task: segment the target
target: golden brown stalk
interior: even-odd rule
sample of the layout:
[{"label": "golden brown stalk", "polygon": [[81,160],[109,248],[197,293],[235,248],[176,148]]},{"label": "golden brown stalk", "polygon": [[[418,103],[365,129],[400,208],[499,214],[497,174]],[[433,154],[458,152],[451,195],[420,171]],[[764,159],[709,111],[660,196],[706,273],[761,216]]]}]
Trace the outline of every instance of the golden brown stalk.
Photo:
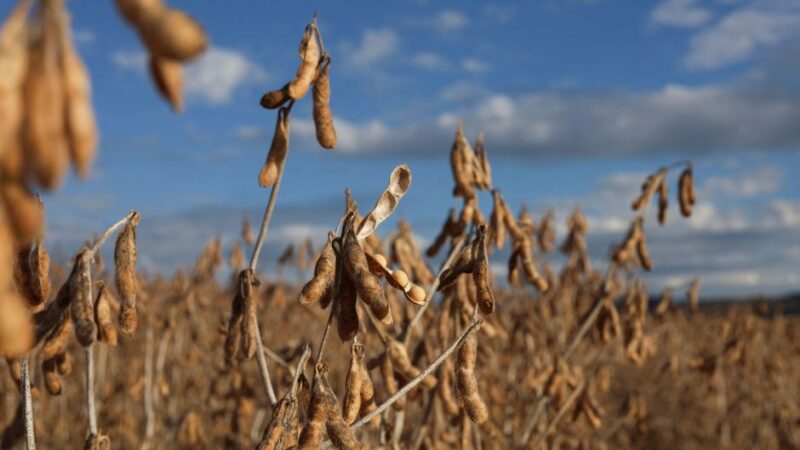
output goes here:
[{"label": "golden brown stalk", "polygon": [[492,178],[491,169],[484,143],[484,133],[482,130],[478,135],[476,140],[475,147],[476,160],[480,169],[482,181],[481,189],[487,189],[492,187]]},{"label": "golden brown stalk", "polygon": [[350,365],[345,382],[345,392],[342,409],[344,421],[349,425],[355,421],[361,408],[362,393],[362,386],[364,382],[364,376],[365,374],[363,370],[365,354],[364,346],[358,342],[354,342],[351,346],[351,358]]},{"label": "golden brown stalk", "polygon": [[305,96],[316,75],[317,68],[320,58],[320,50],[317,37],[317,26],[313,23],[307,26],[300,44],[299,51],[301,62],[295,77],[289,84],[287,90],[289,95],[292,99],[297,100]]},{"label": "golden brown stalk", "polygon": [[241,231],[242,239],[249,245],[253,245],[255,242],[255,238],[254,236],[248,220],[244,219],[242,223],[242,227]]},{"label": "golden brown stalk", "polygon": [[456,258],[451,265],[443,270],[439,278],[439,290],[442,290],[453,284],[461,274],[471,273],[473,270],[475,262],[475,250],[477,238],[472,242],[466,245],[461,249]]},{"label": "golden brown stalk", "polygon": [[87,347],[93,344],[95,340],[97,331],[94,316],[93,300],[91,296],[91,292],[90,259],[88,254],[88,250],[84,250],[76,256],[75,264],[77,269],[75,277],[71,277],[69,281],[70,285],[71,309],[71,316],[74,324],[75,334],[78,341],[82,346]]},{"label": "golden brown stalk", "polygon": [[288,94],[289,83],[287,83],[279,89],[267,92],[268,93],[263,94],[260,100],[260,104],[263,108],[268,109],[275,109],[282,106],[290,100],[289,93]]},{"label": "golden brown stalk", "polygon": [[327,242],[322,251],[315,265],[314,277],[304,285],[301,291],[299,299],[301,304],[310,304],[318,301],[324,297],[328,297],[332,294],[333,284],[336,267],[336,256],[333,247],[334,234],[329,231]]},{"label": "golden brown stalk", "polygon": [[149,60],[149,68],[151,77],[160,95],[169,102],[174,112],[181,112],[183,109],[183,70],[180,62],[173,60],[150,55]]},{"label": "golden brown stalk", "polygon": [[682,215],[686,217],[690,217],[696,200],[693,183],[693,176],[692,167],[690,164],[681,174],[679,180],[679,202]]},{"label": "golden brown stalk", "polygon": [[140,216],[135,211],[117,237],[115,248],[115,281],[117,290],[121,298],[121,306],[119,318],[120,331],[128,336],[132,336],[138,328],[138,323],[136,307],[136,299],[138,287],[136,271],[137,248],[136,239],[136,228],[139,224]]},{"label": "golden brown stalk", "polygon": [[98,137],[95,117],[91,102],[91,89],[89,75],[72,42],[72,38],[69,31],[70,22],[69,13],[61,10],[61,69],[63,78],[64,92],[66,127],[67,136],[69,141],[69,154],[73,164],[80,177],[86,177],[96,154]]},{"label": "golden brown stalk", "polygon": [[460,403],[472,421],[479,425],[484,423],[489,419],[488,408],[480,396],[478,389],[478,384],[475,372],[477,357],[477,339],[475,334],[470,334],[465,340],[459,349],[457,356],[456,379],[456,393]]},{"label": "golden brown stalk", "polygon": [[264,188],[274,185],[278,178],[279,170],[283,163],[288,152],[289,144],[289,116],[291,111],[288,107],[284,107],[278,110],[275,129],[273,137],[266,161],[259,174],[259,185]]},{"label": "golden brown stalk", "polygon": [[24,86],[25,104],[25,120],[23,130],[26,164],[38,183],[46,189],[51,190],[61,185],[68,163],[69,151],[66,129],[64,94],[58,55],[60,35],[58,27],[58,9],[60,5],[54,2],[44,2],[39,12],[41,27],[41,34],[31,48],[29,72]]},{"label": "golden brown stalk", "polygon": [[479,227],[477,245],[472,246],[475,252],[472,273],[472,277],[477,291],[476,294],[477,303],[482,313],[488,315],[493,313],[495,308],[495,303],[494,296],[490,287],[488,258],[486,254],[485,227]]},{"label": "golden brown stalk", "polygon": [[555,247],[555,232],[553,228],[553,211],[549,210],[543,217],[537,230],[537,242],[540,249],[544,252],[551,252]]},{"label": "golden brown stalk", "polygon": [[95,318],[98,329],[98,339],[105,342],[111,346],[116,346],[118,340],[117,331],[113,324],[110,298],[111,294],[108,290],[104,283],[99,288],[95,305]]},{"label": "golden brown stalk", "polygon": [[331,63],[331,59],[326,55],[324,58],[313,86],[313,118],[316,130],[316,136],[319,143],[323,148],[330,149],[334,148],[337,140],[336,133],[333,122],[333,116],[329,105],[330,99],[330,91],[329,70]]}]

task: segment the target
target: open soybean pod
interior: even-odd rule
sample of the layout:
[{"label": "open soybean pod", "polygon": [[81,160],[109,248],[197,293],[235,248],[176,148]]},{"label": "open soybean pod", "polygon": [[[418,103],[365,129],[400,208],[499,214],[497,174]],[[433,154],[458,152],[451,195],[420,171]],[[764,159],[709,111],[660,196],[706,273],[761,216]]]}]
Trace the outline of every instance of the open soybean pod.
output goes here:
[{"label": "open soybean pod", "polygon": [[385,258],[381,255],[375,255],[365,252],[370,271],[376,275],[385,277],[388,283],[393,287],[402,291],[406,299],[411,302],[418,305],[424,305],[427,301],[427,295],[424,289],[410,281],[407,273],[400,269],[392,270],[387,266]]},{"label": "open soybean pod", "polygon": [[115,279],[117,290],[121,298],[121,306],[119,318],[120,329],[126,336],[132,336],[138,330],[138,321],[136,307],[136,301],[138,286],[136,271],[137,254],[136,231],[140,218],[139,213],[134,211],[123,229],[118,235],[115,247]]},{"label": "open soybean pod", "polygon": [[290,82],[287,91],[290,98],[297,100],[305,96],[315,77],[320,58],[320,50],[318,40],[316,23],[311,22],[306,28],[300,44],[299,51],[301,62],[294,79]]},{"label": "open soybean pod", "polygon": [[394,168],[390,176],[389,184],[384,192],[379,198],[372,211],[363,219],[356,229],[358,241],[361,241],[374,232],[380,224],[390,216],[394,211],[399,202],[407,192],[411,185],[412,181],[412,173],[407,164],[402,164]]},{"label": "open soybean pod", "polygon": [[290,129],[289,118],[291,110],[287,107],[283,107],[278,111],[275,129],[273,137],[266,161],[259,174],[259,185],[264,188],[272,186],[277,180],[280,168],[284,164],[289,146],[289,133]]}]

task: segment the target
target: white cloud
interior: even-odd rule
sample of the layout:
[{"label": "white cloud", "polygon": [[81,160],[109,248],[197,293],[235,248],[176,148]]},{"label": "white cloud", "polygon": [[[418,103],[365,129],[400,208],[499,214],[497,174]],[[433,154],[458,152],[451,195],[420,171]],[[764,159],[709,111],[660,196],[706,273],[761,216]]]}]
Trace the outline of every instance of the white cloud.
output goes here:
[{"label": "white cloud", "polygon": [[147,56],[144,52],[139,50],[135,51],[124,51],[120,50],[112,53],[112,60],[114,64],[123,69],[144,72],[147,66]]},{"label": "white cloud", "polygon": [[364,31],[360,43],[354,47],[350,45],[345,46],[345,53],[347,62],[352,66],[356,68],[369,68],[381,61],[387,58],[396,52],[399,44],[399,37],[395,32],[387,28],[381,29],[368,29]]},{"label": "white cloud", "polygon": [[258,64],[250,60],[243,54],[235,50],[212,47],[196,60],[186,65],[184,77],[184,87],[186,95],[199,97],[212,104],[220,104],[228,102],[231,98],[233,91],[238,87],[246,83],[261,82],[266,79],[266,70]]},{"label": "white cloud", "polygon": [[663,0],[653,11],[650,18],[652,22],[658,25],[681,27],[695,27],[706,23],[711,17],[710,11],[698,5],[698,0]]},{"label": "white cloud", "polygon": [[476,73],[481,73],[486,71],[490,68],[488,64],[475,58],[466,58],[462,61],[461,65],[463,69],[469,72]]},{"label": "white cloud", "polygon": [[[427,152],[433,149],[448,150],[453,130],[445,125],[454,117],[464,116],[468,126],[485,130],[494,152],[515,153],[531,157],[563,157],[581,155],[638,155],[664,152],[707,153],[735,149],[760,150],[800,148],[800,92],[770,85],[734,83],[726,86],[690,87],[670,85],[651,92],[590,91],[568,92],[537,91],[510,96],[501,94],[488,94],[467,105],[458,105],[459,109],[445,111],[434,117],[422,117],[415,122],[398,127],[376,118],[366,124],[348,123],[355,145],[347,150],[391,153],[412,151]],[[452,100],[469,93],[464,86],[458,86],[444,93]],[[358,143],[371,141],[369,147]]]},{"label": "white cloud", "polygon": [[411,62],[416,66],[428,70],[441,70],[447,68],[447,61],[437,53],[429,52],[420,52],[412,57]]},{"label": "white cloud", "polygon": [[777,192],[782,184],[785,177],[785,173],[781,168],[773,166],[765,166],[753,171],[744,173],[735,178],[719,176],[710,177],[705,181],[703,194],[716,195],[723,194],[748,198]]},{"label": "white cloud", "polygon": [[469,23],[469,19],[464,13],[453,10],[446,10],[439,13],[430,21],[430,25],[439,31],[449,32],[458,30],[466,27]]},{"label": "white cloud", "polygon": [[702,70],[712,69],[743,61],[754,55],[761,48],[774,45],[792,36],[800,35],[800,4],[794,3],[781,8],[761,9],[746,7],[734,10],[713,26],[691,38],[689,53],[684,57],[684,63],[689,69]]},{"label": "white cloud", "polygon": [[[211,104],[222,104],[229,101],[234,91],[239,87],[248,83],[263,82],[267,77],[267,72],[262,66],[250,60],[242,53],[236,50],[216,47],[211,47],[198,58],[184,66],[184,92],[187,96],[201,99]],[[140,50],[135,51],[115,51],[112,55],[112,60],[118,67],[143,73],[146,71],[148,62],[146,53]]]}]

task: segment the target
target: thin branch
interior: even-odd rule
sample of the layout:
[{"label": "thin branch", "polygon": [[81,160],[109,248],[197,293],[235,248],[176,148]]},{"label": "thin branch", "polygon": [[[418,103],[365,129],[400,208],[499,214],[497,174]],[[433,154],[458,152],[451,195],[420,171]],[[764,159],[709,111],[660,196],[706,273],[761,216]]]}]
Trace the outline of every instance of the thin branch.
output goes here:
[{"label": "thin branch", "polygon": [[296,392],[300,377],[304,373],[304,369],[307,362],[311,355],[311,349],[309,345],[306,345],[301,356],[299,361],[297,367],[294,372],[294,376],[290,390],[289,394],[290,398],[296,398]]},{"label": "thin branch", "polygon": [[154,337],[152,328],[148,328],[146,333],[145,378],[145,387],[144,396],[146,421],[145,436],[144,441],[141,447],[142,450],[148,450],[154,434],[154,400],[153,396],[154,386],[153,362],[154,354]]},{"label": "thin branch", "polygon": [[26,450],[36,450],[33,407],[31,393],[30,372],[27,355],[19,359],[21,374],[20,385],[20,389],[23,399],[26,440]]},{"label": "thin branch", "polygon": [[484,322],[479,318],[473,318],[469,325],[463,329],[459,336],[452,344],[415,378],[411,380],[388,399],[370,413],[363,417],[358,421],[351,425],[351,428],[356,429],[368,423],[374,417],[380,414],[394,403],[405,395],[425,378],[437,369],[461,344],[466,339],[470,333],[475,331]]},{"label": "thin branch", "polygon": [[[287,154],[281,162],[278,168],[277,178],[275,183],[272,187],[257,238],[249,264],[249,269],[255,275],[256,269],[262,247],[267,235],[277,198],[278,193],[282,182],[286,160],[288,156],[288,147]],[[259,323],[257,317],[254,315],[248,319],[255,322],[255,328],[257,352],[257,358],[260,374],[266,391],[271,404],[275,404],[277,400],[272,384],[264,352],[264,347]],[[288,118],[295,101],[291,101],[286,108],[285,113]]]},{"label": "thin branch", "polygon": [[128,222],[137,212],[132,210],[129,213],[116,223],[110,227],[98,238],[95,241],[88,249],[88,255],[93,259],[95,255],[106,241],[110,238],[110,236],[120,228],[128,223]]},{"label": "thin branch", "polygon": [[95,403],[94,376],[93,345],[85,346],[86,369],[85,378],[87,402],[87,412],[89,424],[89,434],[97,435],[98,428],[97,423],[97,415]]},{"label": "thin branch", "polygon": [[413,328],[421,319],[426,310],[431,303],[439,287],[441,274],[450,267],[455,260],[458,254],[464,246],[469,237],[466,233],[460,236],[451,251],[435,278],[428,292],[425,304],[421,306],[421,307],[409,323],[404,333],[403,342],[406,347],[410,341],[411,331]]}]

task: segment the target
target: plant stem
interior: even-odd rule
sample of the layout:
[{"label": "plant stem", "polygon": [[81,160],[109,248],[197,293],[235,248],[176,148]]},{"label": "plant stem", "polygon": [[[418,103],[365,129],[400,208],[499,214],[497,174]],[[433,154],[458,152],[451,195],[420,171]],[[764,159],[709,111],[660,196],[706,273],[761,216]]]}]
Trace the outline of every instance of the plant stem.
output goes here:
[{"label": "plant stem", "polygon": [[[255,274],[256,269],[261,249],[266,238],[284,173],[285,163],[288,156],[288,147],[287,154],[279,165],[276,182],[272,187],[257,238],[249,264],[249,269]],[[275,404],[277,400],[271,381],[266,359],[260,326],[257,317],[254,315],[248,319],[255,321],[256,347],[257,345],[257,358],[260,374],[266,391],[271,404]],[[287,107],[285,113],[288,118],[295,101],[291,101]]]},{"label": "plant stem", "polygon": [[566,400],[557,414],[550,423],[544,432],[538,435],[536,440],[531,448],[535,449],[539,448],[539,446],[548,435],[552,433],[559,422],[576,399],[582,392],[585,387],[585,380],[579,384]]},{"label": "plant stem", "polygon": [[85,348],[86,368],[85,381],[86,385],[87,405],[87,411],[89,426],[89,435],[97,435],[98,430],[97,421],[97,417],[94,392],[94,372],[93,349],[93,345],[90,345]]},{"label": "plant stem", "polygon": [[31,395],[30,372],[28,361],[28,357],[24,355],[19,361],[21,371],[20,388],[23,400],[26,440],[26,450],[36,450],[34,420],[33,406]]},{"label": "plant stem", "polygon": [[461,344],[468,336],[472,332],[476,331],[483,321],[480,318],[474,317],[468,326],[463,329],[458,337],[452,344],[415,378],[411,380],[394,394],[380,405],[373,411],[363,417],[358,421],[351,425],[351,429],[356,429],[368,423],[374,417],[380,414],[394,403],[405,395],[425,378],[439,367]]},{"label": "plant stem", "polygon": [[127,224],[130,219],[137,213],[133,210],[116,223],[107,229],[89,248],[89,256],[93,258],[100,248],[110,237],[113,233],[123,226]]},{"label": "plant stem", "polygon": [[411,331],[415,325],[419,322],[432,301],[439,286],[442,273],[450,267],[465,244],[468,238],[468,234],[463,234],[452,248],[450,253],[436,276],[428,292],[425,304],[421,306],[421,307],[409,323],[404,333],[403,342],[406,347],[410,343]]}]

